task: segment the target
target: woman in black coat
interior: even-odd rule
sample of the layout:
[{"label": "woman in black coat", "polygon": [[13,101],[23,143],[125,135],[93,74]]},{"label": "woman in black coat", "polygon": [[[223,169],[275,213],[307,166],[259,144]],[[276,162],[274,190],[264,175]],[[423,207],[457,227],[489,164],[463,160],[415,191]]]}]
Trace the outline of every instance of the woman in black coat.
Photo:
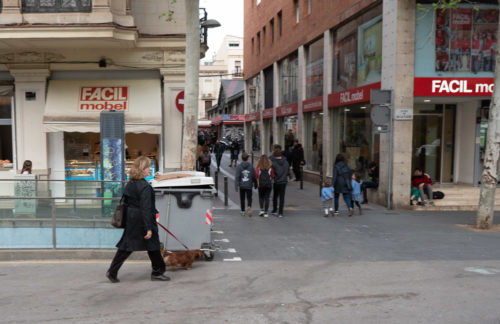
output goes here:
[{"label": "woman in black coat", "polygon": [[344,156],[341,153],[336,156],[333,172],[332,179],[332,184],[334,188],[334,208],[335,206],[334,216],[338,216],[339,202],[339,196],[341,192],[343,194],[343,198],[349,210],[349,216],[353,216],[354,210],[351,204],[351,192],[352,188],[351,179],[351,172],[348,166],[346,165]]},{"label": "woman in black coat", "polygon": [[110,266],[105,276],[113,283],[119,282],[117,275],[120,268],[133,251],[147,251],[152,265],[151,280],[167,281],[171,279],[163,275],[165,271],[165,265],[160,250],[160,244],[156,219],[155,197],[153,189],[145,179],[150,172],[151,163],[149,158],[142,156],[135,160],[130,172],[130,181],[126,186],[124,190],[125,201],[127,202],[125,229],[121,238],[117,245],[118,249]]}]

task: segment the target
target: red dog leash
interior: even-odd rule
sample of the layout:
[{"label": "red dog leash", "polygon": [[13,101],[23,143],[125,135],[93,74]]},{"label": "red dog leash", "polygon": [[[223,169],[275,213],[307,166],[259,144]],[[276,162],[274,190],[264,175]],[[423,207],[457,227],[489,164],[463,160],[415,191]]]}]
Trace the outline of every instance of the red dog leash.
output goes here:
[{"label": "red dog leash", "polygon": [[175,239],[187,250],[189,250],[189,248],[178,239],[174,234],[170,232],[167,228],[157,221],[157,224],[162,228]]}]

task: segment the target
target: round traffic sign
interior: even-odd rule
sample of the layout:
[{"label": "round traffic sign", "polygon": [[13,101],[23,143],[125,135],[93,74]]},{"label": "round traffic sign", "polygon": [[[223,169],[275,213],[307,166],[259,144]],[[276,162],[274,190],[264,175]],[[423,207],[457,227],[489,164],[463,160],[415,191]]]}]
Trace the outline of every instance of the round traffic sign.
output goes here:
[{"label": "round traffic sign", "polygon": [[371,118],[372,122],[376,125],[386,125],[390,123],[391,113],[390,107],[378,105],[373,105],[372,109],[371,110]]},{"label": "round traffic sign", "polygon": [[175,102],[177,108],[182,114],[184,110],[184,91],[182,91],[178,93],[176,97]]}]

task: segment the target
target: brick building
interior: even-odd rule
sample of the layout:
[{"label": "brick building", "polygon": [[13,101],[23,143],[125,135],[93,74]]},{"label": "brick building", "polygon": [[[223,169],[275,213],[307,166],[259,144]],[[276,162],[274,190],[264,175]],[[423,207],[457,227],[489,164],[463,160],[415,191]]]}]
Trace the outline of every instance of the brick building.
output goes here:
[{"label": "brick building", "polygon": [[[280,143],[286,150],[295,138],[303,144],[306,158],[305,178],[317,180],[321,172],[330,177],[335,156],[340,152],[345,155],[350,168],[366,177],[368,164],[373,160],[380,165],[380,187],[371,193],[373,200],[399,208],[407,208],[412,170],[416,167],[424,168],[439,185],[456,185],[477,186],[484,153],[484,138],[487,127],[487,112],[493,81],[494,61],[493,56],[497,47],[498,4],[494,1],[480,0],[475,11],[471,4],[460,4],[457,9],[440,12],[432,10],[432,1],[388,0],[380,1],[360,0],[342,1],[298,0],[245,0],[245,27],[244,34],[246,138],[259,136],[263,152],[269,153],[272,143]],[[374,107],[370,103],[372,89],[392,90],[392,132],[382,132],[369,118]]]}]

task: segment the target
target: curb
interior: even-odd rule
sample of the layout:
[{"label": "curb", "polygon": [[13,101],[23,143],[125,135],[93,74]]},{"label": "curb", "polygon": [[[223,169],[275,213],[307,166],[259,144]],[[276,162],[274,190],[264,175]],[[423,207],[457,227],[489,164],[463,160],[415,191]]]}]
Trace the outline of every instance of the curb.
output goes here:
[{"label": "curb", "polygon": [[[117,249],[9,249],[0,250],[0,261],[16,261],[39,260],[107,260],[111,261]],[[139,251],[132,254],[127,260],[149,260],[147,253],[144,251]]]}]

